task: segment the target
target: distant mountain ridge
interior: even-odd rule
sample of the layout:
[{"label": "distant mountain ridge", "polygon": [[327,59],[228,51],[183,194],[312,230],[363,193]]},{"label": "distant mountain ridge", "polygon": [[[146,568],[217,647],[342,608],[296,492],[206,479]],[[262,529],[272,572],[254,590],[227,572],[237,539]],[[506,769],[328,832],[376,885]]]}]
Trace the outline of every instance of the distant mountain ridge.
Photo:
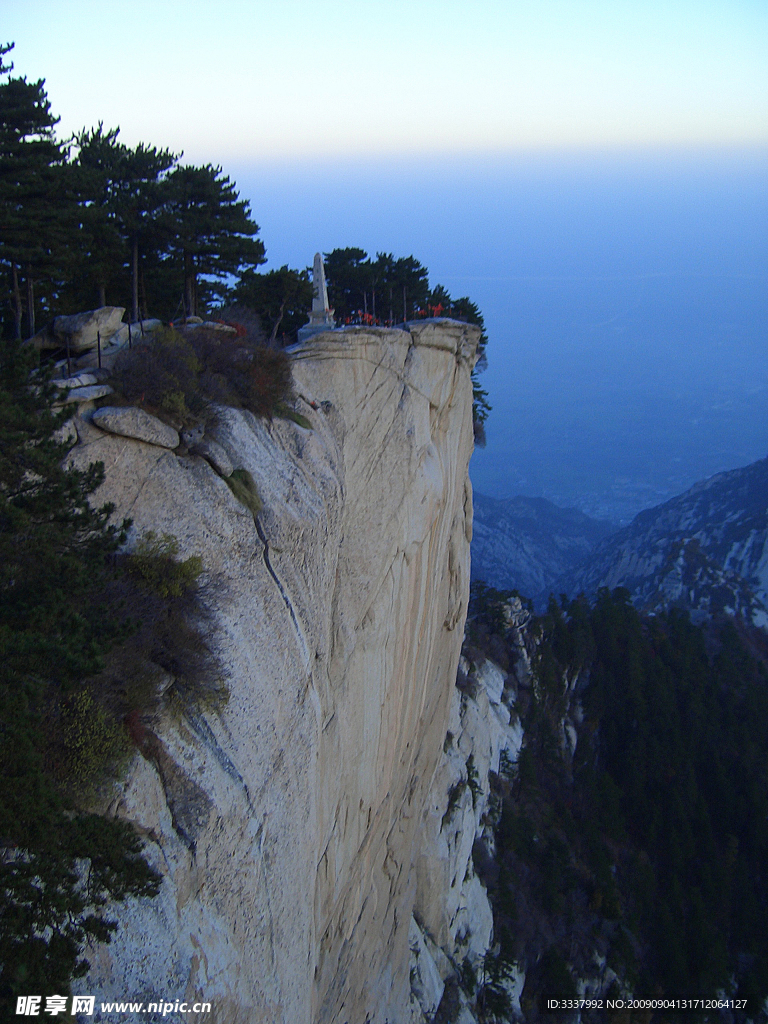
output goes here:
[{"label": "distant mountain ridge", "polygon": [[517,589],[522,595],[532,597],[549,590],[561,576],[582,563],[599,542],[619,528],[613,524],[596,520],[575,509],[563,509],[542,498],[518,497],[497,500],[475,492],[473,501],[474,507],[473,536],[471,547],[471,574],[473,580],[481,580],[498,589]]},{"label": "distant mountain ridge", "polygon": [[567,570],[557,582],[557,589],[574,596],[581,591],[592,597],[600,587],[627,587],[635,604],[647,611],[658,611],[671,605],[688,609],[696,619],[723,612],[735,613],[759,626],[768,625],[768,457],[748,466],[715,475],[661,505],[638,514],[631,524],[601,541],[580,566]]}]

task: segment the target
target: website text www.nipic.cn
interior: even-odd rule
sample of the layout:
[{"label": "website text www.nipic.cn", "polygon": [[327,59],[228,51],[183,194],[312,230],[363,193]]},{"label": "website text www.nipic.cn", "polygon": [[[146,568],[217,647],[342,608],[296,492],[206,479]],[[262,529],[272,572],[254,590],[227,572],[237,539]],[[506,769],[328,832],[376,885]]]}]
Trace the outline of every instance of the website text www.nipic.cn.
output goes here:
[{"label": "website text www.nipic.cn", "polygon": [[[126,1001],[104,1002],[100,1003],[98,1008],[102,1014],[115,1013],[153,1014],[163,1016],[173,1013],[180,1014],[203,1014],[211,1012],[211,1004],[207,1002],[192,1002],[181,1000],[160,1000],[156,1002],[143,1003]],[[55,995],[45,997],[33,995],[17,997],[16,1014],[26,1016],[51,1016],[66,1015],[68,1008],[68,997]],[[92,1016],[96,1009],[95,996],[71,996],[70,1013]]]}]

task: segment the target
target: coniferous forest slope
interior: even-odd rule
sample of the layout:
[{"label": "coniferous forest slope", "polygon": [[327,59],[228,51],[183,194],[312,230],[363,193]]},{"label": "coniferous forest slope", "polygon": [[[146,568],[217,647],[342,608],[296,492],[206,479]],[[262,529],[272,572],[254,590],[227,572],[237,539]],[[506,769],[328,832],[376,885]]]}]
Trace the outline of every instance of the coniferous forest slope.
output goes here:
[{"label": "coniferous forest slope", "polygon": [[[498,955],[478,982],[480,1001],[511,1018],[507,977],[522,970],[526,980],[518,1003],[526,1021],[544,1020],[543,996],[732,998],[746,1000],[731,1016],[702,1010],[695,1019],[764,1020],[768,988],[768,874],[768,679],[764,633],[747,638],[738,623],[727,618],[702,629],[676,609],[646,619],[632,605],[626,590],[600,591],[595,601],[552,602],[547,613],[520,626],[505,595],[475,583],[468,622],[465,656],[472,662],[491,656],[505,670],[525,739],[516,765],[504,764],[496,780],[495,850],[477,850],[475,862],[492,898]],[[657,1021],[678,1019],[672,1009],[652,1016]],[[582,1012],[582,1020],[605,1020],[603,1013]],[[650,1020],[649,1012],[620,1018]]]},{"label": "coniferous forest slope", "polygon": [[[698,1019],[765,1020],[768,983],[765,918],[768,904],[768,642],[765,631],[766,543],[768,536],[768,459],[706,480],[599,541],[582,563],[549,584],[562,597],[537,596],[545,614],[521,616],[519,597],[475,581],[464,654],[471,665],[491,659],[502,667],[524,738],[516,764],[502,764],[496,787],[494,845],[477,851],[476,865],[492,896],[498,955],[474,981],[478,1002],[505,1019],[543,1020],[545,995],[593,998],[703,998],[715,1001],[698,1009]],[[495,502],[489,517],[480,499],[482,566],[472,566],[475,578],[488,566],[504,580],[526,580],[524,558],[552,543],[543,531],[522,523],[517,551],[500,512],[513,502]],[[669,1003],[652,1020],[675,1020],[678,1008]],[[716,1001],[731,1000],[722,1018]],[[581,1020],[605,1019],[586,1009]],[[504,543],[513,555],[504,563]]]}]

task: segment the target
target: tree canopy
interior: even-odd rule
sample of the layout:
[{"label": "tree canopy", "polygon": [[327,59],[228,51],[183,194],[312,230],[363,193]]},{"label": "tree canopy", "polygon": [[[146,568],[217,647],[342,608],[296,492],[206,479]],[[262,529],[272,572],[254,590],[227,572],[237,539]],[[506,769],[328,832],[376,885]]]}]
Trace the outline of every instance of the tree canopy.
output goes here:
[{"label": "tree canopy", "polygon": [[[72,784],[81,790],[92,781],[91,772],[110,762],[121,747],[121,727],[111,719],[98,691],[84,683],[101,670],[106,653],[126,636],[127,627],[105,599],[114,573],[109,561],[124,536],[124,528],[108,525],[111,507],[93,508],[88,500],[103,477],[100,464],[83,471],[62,466],[69,445],[57,436],[67,414],[50,409],[55,389],[31,364],[17,341],[0,342],[0,723],[0,1000],[11,1014],[14,995],[31,990],[66,991],[70,979],[88,968],[80,953],[87,937],[108,941],[115,924],[99,912],[104,900],[156,893],[159,880],[142,858],[140,840],[126,824],[84,811],[72,797]],[[88,886],[82,884],[80,866],[85,859],[92,868]]]},{"label": "tree canopy", "polygon": [[[261,322],[261,328],[271,344],[275,344],[279,337],[283,344],[295,342],[298,329],[307,322],[307,313],[312,303],[312,284],[308,270],[297,271],[285,266],[262,274],[246,268],[231,293],[233,300],[257,312]],[[228,316],[225,309],[222,315]]]},{"label": "tree canopy", "polygon": [[168,259],[175,263],[184,282],[184,314],[190,316],[198,313],[198,291],[201,275],[207,279],[206,298],[216,297],[220,299],[227,293],[226,280],[264,262],[264,244],[254,237],[260,228],[251,219],[248,201],[239,199],[236,188],[223,173],[221,168],[210,165],[199,167],[186,165],[175,167],[165,180],[161,196],[164,201],[163,213],[167,244]]},{"label": "tree canopy", "polygon": [[[126,305],[133,321],[152,313],[165,319],[196,314],[221,297],[241,272],[264,262],[264,247],[246,201],[239,198],[235,185],[216,166],[179,165],[179,155],[143,142],[130,148],[119,141],[119,128],[85,128],[66,144],[56,140],[57,119],[53,114],[43,80],[33,83],[11,75],[12,65],[0,65],[0,113],[3,117],[0,132],[0,264],[7,272],[8,304],[4,304],[4,318],[11,309],[14,335],[21,338],[25,316],[27,333],[33,334],[37,318],[110,303]],[[0,63],[12,47],[8,43],[0,54]]]},{"label": "tree canopy", "polygon": [[[527,631],[534,673],[531,688],[519,688],[516,706],[526,738],[517,765],[503,769],[497,790],[501,805],[496,834],[497,874],[489,881],[496,929],[507,957],[528,969],[523,1003],[527,1018],[537,1019],[536,992],[575,992],[575,980],[592,976],[596,952],[635,995],[677,996],[720,989],[749,1001],[748,1012],[735,1015],[738,1020],[754,1019],[768,993],[768,936],[764,924],[768,903],[768,683],[763,636],[751,637],[726,620],[701,629],[677,610],[646,619],[631,605],[627,590],[601,591],[593,605],[584,600],[555,602]],[[473,583],[467,656],[477,659],[482,650],[511,667],[519,651],[508,639],[503,604],[510,595]],[[576,740],[566,743],[564,725],[567,717]],[[671,1011],[665,1019],[685,1019]]]},{"label": "tree canopy", "polygon": [[20,278],[24,278],[26,285],[27,328],[30,335],[35,331],[35,285],[42,280],[60,283],[66,277],[71,261],[68,243],[75,226],[72,184],[67,148],[56,140],[54,129],[59,120],[52,113],[43,80],[31,83],[24,78],[10,76],[11,66],[4,69],[9,78],[0,88],[0,261],[10,272],[15,336],[21,337],[23,315]]},{"label": "tree canopy", "polygon": [[370,258],[365,250],[353,246],[323,254],[327,279],[330,305],[334,308],[337,321],[342,324],[363,321],[387,323],[391,324],[412,319],[424,308],[429,295],[428,270],[412,256],[398,259],[391,254],[377,253],[375,260]]}]

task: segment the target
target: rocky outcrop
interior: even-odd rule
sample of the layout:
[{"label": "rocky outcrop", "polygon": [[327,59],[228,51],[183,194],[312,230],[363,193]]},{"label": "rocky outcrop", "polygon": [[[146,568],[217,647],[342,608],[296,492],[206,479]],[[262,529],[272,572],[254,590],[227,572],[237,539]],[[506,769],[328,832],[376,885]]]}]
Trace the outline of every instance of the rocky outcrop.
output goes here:
[{"label": "rocky outcrop", "polygon": [[102,338],[101,354],[97,351],[95,339],[92,346],[79,357],[76,364],[78,369],[100,366],[111,371],[117,358],[123,350],[146,340],[154,332],[161,329],[165,326],[161,320],[154,318],[148,318],[134,323],[121,323],[116,331],[106,341]]},{"label": "rocky outcrop", "polygon": [[102,430],[121,436],[131,438],[162,447],[173,449],[179,446],[180,439],[177,431],[154,416],[139,408],[133,407],[116,407],[104,406],[93,413],[90,421]]},{"label": "rocky outcrop", "polygon": [[113,393],[112,386],[97,383],[79,386],[66,381],[53,405],[56,407],[64,405],[75,404],[81,406],[87,403],[92,403]]},{"label": "rocky outcrop", "polygon": [[97,347],[99,339],[104,343],[111,339],[122,326],[122,319],[125,308],[105,306],[95,310],[67,316],[57,316],[53,322],[53,332],[60,346],[68,342],[73,353],[80,353]]},{"label": "rocky outcrop", "polygon": [[[109,998],[207,1000],[214,1008],[205,1021],[250,1024],[386,1024],[408,1020],[411,1013],[409,940],[430,789],[456,709],[454,691],[468,596],[472,502],[466,467],[472,449],[471,370],[479,330],[450,321],[424,321],[405,330],[353,329],[318,336],[291,351],[298,405],[311,430],[286,420],[260,421],[247,412],[221,409],[209,438],[217,449],[171,449],[103,431],[79,418],[75,464],[103,461],[106,479],[96,500],[115,502],[117,517],[131,516],[134,537],[151,530],[176,536],[182,556],[201,555],[210,583],[211,643],[226,671],[230,699],[219,712],[191,706],[156,720],[147,756],[134,755],[126,781],[110,797],[111,812],[133,821],[146,838],[148,856],[164,877],[160,897],[118,907],[119,929],[111,944],[93,953],[89,989]],[[211,463],[215,456],[222,467],[250,473],[263,507],[254,517]],[[477,831],[476,807],[469,813],[465,799],[459,814]],[[451,935],[462,897],[443,928]]]},{"label": "rocky outcrop", "polygon": [[[413,991],[424,1019],[429,1020],[436,995],[439,1003],[443,993],[442,984],[458,975],[465,960],[475,970],[491,946],[493,937],[493,915],[486,891],[473,866],[479,846],[484,860],[492,858],[495,851],[494,829],[497,809],[492,796],[491,775],[511,771],[517,760],[523,741],[523,729],[513,708],[516,697],[514,680],[488,659],[473,667],[462,657],[441,756],[430,792],[416,868],[416,897],[411,942],[411,974]],[[475,1019],[467,1005],[462,1010],[468,1022]],[[440,992],[434,981],[436,975],[441,980]]]},{"label": "rocky outcrop", "polygon": [[59,350],[68,344],[73,356],[97,347],[100,337],[102,344],[108,343],[120,329],[125,308],[106,306],[97,309],[66,316],[57,316],[26,343],[42,350]]}]

